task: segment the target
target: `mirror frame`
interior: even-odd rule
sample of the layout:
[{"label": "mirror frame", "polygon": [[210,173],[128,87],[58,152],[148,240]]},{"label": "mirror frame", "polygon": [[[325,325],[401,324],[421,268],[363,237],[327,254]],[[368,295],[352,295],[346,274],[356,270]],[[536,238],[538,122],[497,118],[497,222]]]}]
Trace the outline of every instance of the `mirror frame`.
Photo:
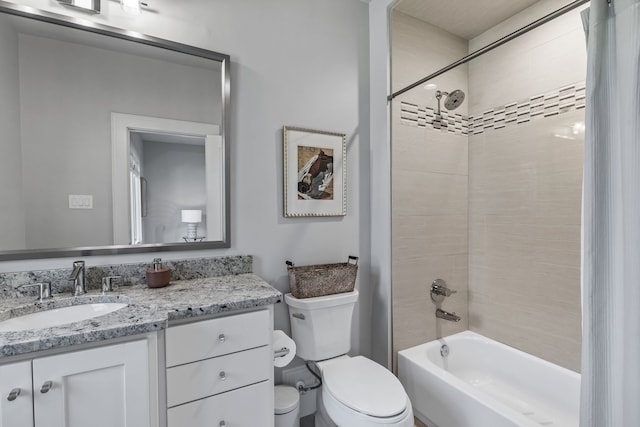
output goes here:
[{"label": "mirror frame", "polygon": [[27,18],[138,43],[208,59],[219,62],[221,66],[222,119],[220,125],[224,156],[223,162],[224,166],[224,238],[220,241],[181,243],[173,243],[129,245],[94,246],[67,248],[28,249],[11,251],[0,251],[0,261],[46,258],[79,257],[102,255],[116,255],[123,254],[229,248],[231,244],[230,199],[230,78],[230,56],[228,55],[143,34],[81,19],[41,10],[28,6],[15,4],[0,0],[0,13],[15,15]]}]

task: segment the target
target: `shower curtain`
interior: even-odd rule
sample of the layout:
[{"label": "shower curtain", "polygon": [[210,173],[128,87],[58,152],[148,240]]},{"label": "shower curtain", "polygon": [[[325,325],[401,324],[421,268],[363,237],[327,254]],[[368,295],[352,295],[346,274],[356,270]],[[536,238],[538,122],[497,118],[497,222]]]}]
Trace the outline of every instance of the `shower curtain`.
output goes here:
[{"label": "shower curtain", "polygon": [[588,54],[583,212],[583,247],[582,270],[583,320],[582,384],[580,427],[623,427],[640,425],[640,82],[640,0],[592,0],[590,9],[582,13],[587,37]]}]

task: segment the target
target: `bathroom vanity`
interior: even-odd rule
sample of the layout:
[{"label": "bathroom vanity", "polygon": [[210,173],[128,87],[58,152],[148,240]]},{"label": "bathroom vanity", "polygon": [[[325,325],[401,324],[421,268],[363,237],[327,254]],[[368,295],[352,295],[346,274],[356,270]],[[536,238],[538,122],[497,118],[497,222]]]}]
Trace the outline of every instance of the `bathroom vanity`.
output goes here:
[{"label": "bathroom vanity", "polygon": [[[132,426],[153,427],[257,425],[268,426],[273,422],[273,353],[271,342],[273,327],[273,304],[281,301],[282,294],[254,274],[238,275],[176,281],[166,288],[150,289],[141,285],[121,288],[106,296],[92,292],[82,297],[57,296],[41,303],[34,302],[32,297],[0,300],[0,321],[25,311],[50,309],[73,301],[77,304],[98,303],[106,298],[129,302],[126,307],[105,315],[46,329],[0,332],[0,427],[79,427],[89,425],[96,427]],[[246,411],[246,402],[251,402],[251,411]]]},{"label": "bathroom vanity", "polygon": [[[270,311],[258,310],[226,317],[171,327],[166,330],[166,368],[168,419],[168,427],[219,425],[256,426],[262,425],[273,415],[273,381],[273,352],[270,345],[272,332]],[[251,411],[246,408],[247,402],[251,402]],[[202,337],[211,337],[207,341]]]}]

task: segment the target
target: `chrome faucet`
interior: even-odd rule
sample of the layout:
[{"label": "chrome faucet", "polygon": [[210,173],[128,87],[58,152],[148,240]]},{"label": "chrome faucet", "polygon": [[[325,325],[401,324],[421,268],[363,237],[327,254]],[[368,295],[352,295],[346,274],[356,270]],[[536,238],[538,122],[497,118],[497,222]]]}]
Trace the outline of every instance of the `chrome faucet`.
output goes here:
[{"label": "chrome faucet", "polygon": [[39,283],[22,285],[20,288],[38,287],[39,289],[39,295],[38,302],[42,303],[44,299],[48,299],[52,297],[51,292],[51,283],[49,282],[41,282]]},{"label": "chrome faucet", "polygon": [[436,317],[438,318],[445,319],[445,320],[457,322],[461,320],[462,319],[458,316],[457,316],[455,312],[448,312],[437,307],[436,312]]},{"label": "chrome faucet", "polygon": [[430,293],[431,299],[434,303],[439,304],[443,302],[445,298],[450,296],[457,291],[448,288],[446,282],[442,279],[437,279],[433,281],[431,286]]},{"label": "chrome faucet", "polygon": [[448,312],[441,309],[441,305],[445,298],[450,296],[457,292],[448,288],[446,282],[442,279],[437,279],[433,281],[430,290],[430,295],[431,299],[436,305],[436,317],[446,320],[451,321],[457,322],[462,319],[458,316],[457,316],[455,312]]},{"label": "chrome faucet", "polygon": [[106,295],[108,292],[112,292],[114,289],[113,282],[120,279],[122,277],[120,276],[108,276],[102,278],[102,295]]},{"label": "chrome faucet", "polygon": [[78,296],[83,294],[87,291],[85,279],[85,261],[75,261],[73,264],[73,270],[69,278],[69,281],[73,281],[74,285],[74,296]]}]

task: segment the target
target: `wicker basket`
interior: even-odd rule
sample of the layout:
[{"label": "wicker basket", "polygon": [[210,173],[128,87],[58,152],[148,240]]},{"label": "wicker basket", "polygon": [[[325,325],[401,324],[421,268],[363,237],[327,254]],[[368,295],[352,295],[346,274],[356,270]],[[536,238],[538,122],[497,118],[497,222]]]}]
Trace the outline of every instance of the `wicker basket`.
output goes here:
[{"label": "wicker basket", "polygon": [[357,274],[357,268],[358,257],[349,256],[348,261],[344,263],[314,265],[295,267],[291,261],[286,261],[292,295],[297,298],[308,298],[353,291]]}]

